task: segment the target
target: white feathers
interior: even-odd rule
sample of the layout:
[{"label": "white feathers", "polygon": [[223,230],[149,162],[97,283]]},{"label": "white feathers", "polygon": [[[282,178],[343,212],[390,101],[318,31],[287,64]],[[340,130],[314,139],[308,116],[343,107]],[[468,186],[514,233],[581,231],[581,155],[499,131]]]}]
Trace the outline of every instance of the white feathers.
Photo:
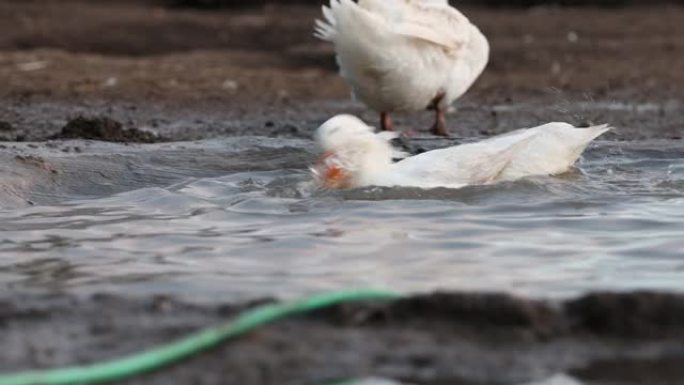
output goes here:
[{"label": "white feathers", "polygon": [[[341,76],[351,85],[354,96],[375,110],[385,113],[402,110],[422,110],[438,100],[437,110],[443,108],[466,92],[485,67],[489,56],[489,45],[483,34],[459,11],[449,6],[448,0],[357,0],[330,0],[330,6],[322,9],[324,19],[316,21],[315,36],[334,44]],[[589,143],[608,129],[606,125],[580,129],[565,123],[549,123],[535,128],[523,129],[474,143],[437,150],[410,157],[393,149],[389,142],[394,136],[390,133],[373,134],[373,129],[357,118],[349,115],[340,115],[329,120],[318,129],[317,139],[326,154],[314,169],[320,181],[329,187],[340,188],[374,185],[384,186],[447,187],[486,184],[533,175],[548,175],[562,173],[572,166]],[[406,158],[396,163],[391,161],[398,158]]]},{"label": "white feathers", "polygon": [[336,35],[336,31],[335,27],[336,25],[335,18],[330,8],[323,6],[322,8],[324,20],[315,20],[315,29],[314,36],[320,39],[328,41],[334,41]]},{"label": "white feathers", "polygon": [[441,105],[446,106],[465,92],[483,70],[488,60],[489,46],[486,39],[480,32],[465,16],[442,0],[359,0],[358,4],[350,0],[330,0],[330,7],[323,6],[323,20],[316,20],[315,37],[334,43],[341,75],[351,86],[356,97],[375,110],[386,112],[402,110],[423,110],[441,92],[446,93]]},{"label": "white feathers", "polygon": [[518,130],[507,134],[507,136],[516,136],[526,132],[532,132],[534,137],[524,151],[516,153],[508,166],[501,175],[501,180],[511,180],[530,175],[558,174],[566,171],[579,157],[589,143],[597,137],[610,129],[608,125],[601,125],[585,128],[576,128],[569,124],[555,122],[524,130]]},{"label": "white feathers", "polygon": [[316,140],[318,144],[329,156],[326,162],[333,162],[336,166],[340,166],[348,173],[365,174],[368,170],[381,169],[392,164],[392,159],[402,158],[407,155],[395,149],[389,144],[389,140],[397,136],[390,133],[375,134],[372,127],[367,126],[363,121],[353,115],[339,115],[330,119],[320,126],[316,133]]},{"label": "white feathers", "polygon": [[576,128],[566,123],[551,123],[528,129],[522,129],[476,142],[427,152],[392,163],[394,151],[389,143],[387,134],[374,134],[373,129],[357,118],[349,115],[342,115],[331,118],[317,130],[317,143],[328,154],[317,175],[326,175],[326,167],[335,164],[335,178],[344,178],[344,184],[327,184],[324,176],[322,183],[332,187],[391,186],[409,186],[426,188],[443,187],[459,188],[468,185],[492,184],[499,181],[512,180],[534,175],[552,175],[568,171],[591,141],[609,129],[606,125],[583,128]]}]

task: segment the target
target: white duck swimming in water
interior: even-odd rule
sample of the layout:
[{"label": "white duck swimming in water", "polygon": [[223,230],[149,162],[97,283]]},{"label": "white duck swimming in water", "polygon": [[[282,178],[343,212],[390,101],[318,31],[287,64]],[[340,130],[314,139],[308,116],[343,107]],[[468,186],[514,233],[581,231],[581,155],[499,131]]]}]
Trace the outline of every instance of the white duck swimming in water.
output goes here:
[{"label": "white duck swimming in water", "polygon": [[[548,123],[537,127],[517,130],[480,141],[426,152],[409,157],[393,148],[389,142],[397,134],[385,132],[375,134],[372,128],[353,115],[339,115],[330,119],[318,128],[315,139],[324,152],[323,157],[312,169],[315,179],[323,186],[329,188],[352,188],[366,186],[407,186],[425,188],[447,187],[458,188],[469,185],[484,185],[502,181],[510,181],[528,176],[561,174],[573,165],[590,142],[610,128],[606,124],[585,128],[577,128],[567,123]],[[403,159],[397,162],[392,161],[398,157]]]},{"label": "white duck swimming in water", "polygon": [[462,13],[449,5],[447,0],[359,0],[358,4],[350,0],[330,0],[330,7],[323,6],[324,20],[316,20],[316,37],[334,43],[341,76],[351,85],[353,96],[381,114],[381,130],[392,130],[392,124],[389,116],[390,112],[432,109],[436,110],[435,123],[431,129],[434,134],[447,135],[444,111],[451,103],[466,92],[481,73],[488,62],[489,46],[487,39]]}]

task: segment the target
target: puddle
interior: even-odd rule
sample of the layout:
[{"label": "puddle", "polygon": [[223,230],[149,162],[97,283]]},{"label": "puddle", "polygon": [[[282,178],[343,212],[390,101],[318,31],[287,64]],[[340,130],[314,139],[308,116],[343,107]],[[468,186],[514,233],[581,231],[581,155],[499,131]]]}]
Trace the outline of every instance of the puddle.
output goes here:
[{"label": "puddle", "polygon": [[422,292],[434,289],[504,291],[536,297],[567,297],[593,290],[659,289],[684,292],[684,144],[680,141],[597,142],[586,153],[577,170],[561,176],[535,178],[492,186],[433,190],[374,188],[329,192],[314,190],[305,167],[314,158],[311,141],[246,137],[195,142],[129,146],[91,142],[60,142],[47,146],[18,145],[4,153],[3,182],[0,193],[0,285],[5,291],[64,291],[74,294],[106,292],[135,296],[164,293],[195,301],[240,300],[264,296],[288,297],[327,290],[356,287],[390,288],[406,292]]}]

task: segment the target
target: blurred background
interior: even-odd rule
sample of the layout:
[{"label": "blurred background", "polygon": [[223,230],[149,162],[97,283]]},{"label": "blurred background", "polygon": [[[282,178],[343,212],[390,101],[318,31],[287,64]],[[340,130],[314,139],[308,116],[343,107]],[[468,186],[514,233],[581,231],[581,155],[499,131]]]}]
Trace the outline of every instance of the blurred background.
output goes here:
[{"label": "blurred background", "polygon": [[[244,0],[0,0],[0,120],[14,129],[0,133],[7,140],[41,140],[57,133],[71,115],[104,113],[130,127],[150,126],[168,139],[190,139],[247,133],[309,137],[310,130],[332,113],[353,112],[375,119],[363,106],[349,104],[349,90],[337,75],[332,47],[312,37],[313,21],[320,16],[321,1],[291,0],[274,1]],[[453,129],[464,135],[489,134],[549,119],[575,122],[610,121],[617,125],[653,127],[653,134],[641,129],[625,133],[626,137],[679,136],[679,115],[655,109],[614,113],[581,107],[593,101],[666,104],[681,98],[684,82],[684,7],[676,0],[620,0],[538,1],[473,0],[452,2],[483,30],[493,46],[490,64],[469,93],[455,105],[462,112]],[[538,106],[504,119],[493,106],[513,103]],[[399,123],[428,127],[430,117],[419,114],[399,119]]]},{"label": "blurred background", "polygon": [[[675,3],[679,0],[657,0],[653,1],[643,0],[451,0],[450,3],[455,6],[466,4],[470,4],[488,6],[505,6],[509,7],[543,5],[554,5],[577,6],[582,5],[615,6],[633,4]],[[252,6],[256,4],[274,3],[287,4],[320,4],[324,1],[316,0],[284,0],[280,1],[258,0],[253,1],[245,0],[167,0],[166,3],[172,5],[195,7],[204,7],[208,8],[244,6]]]}]

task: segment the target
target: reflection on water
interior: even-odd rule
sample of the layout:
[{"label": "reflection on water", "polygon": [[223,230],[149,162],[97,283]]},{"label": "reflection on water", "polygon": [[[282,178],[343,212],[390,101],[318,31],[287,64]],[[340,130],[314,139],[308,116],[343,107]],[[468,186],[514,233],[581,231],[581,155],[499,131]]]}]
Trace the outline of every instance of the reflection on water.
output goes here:
[{"label": "reflection on water", "polygon": [[[501,290],[546,297],[573,295],[589,289],[622,290],[644,288],[684,291],[684,145],[679,141],[618,143],[600,142],[589,150],[577,171],[557,177],[544,177],[493,186],[434,190],[371,188],[349,191],[323,192],[312,189],[307,172],[301,169],[278,169],[274,171],[239,171],[212,177],[180,172],[169,187],[156,184],[90,199],[68,199],[55,203],[0,211],[0,290],[68,290],[78,294],[105,291],[134,295],[165,292],[203,301],[240,299],[276,295],[282,297],[330,289],[373,286],[414,292],[436,289]],[[255,152],[255,163],[264,156]]]}]

